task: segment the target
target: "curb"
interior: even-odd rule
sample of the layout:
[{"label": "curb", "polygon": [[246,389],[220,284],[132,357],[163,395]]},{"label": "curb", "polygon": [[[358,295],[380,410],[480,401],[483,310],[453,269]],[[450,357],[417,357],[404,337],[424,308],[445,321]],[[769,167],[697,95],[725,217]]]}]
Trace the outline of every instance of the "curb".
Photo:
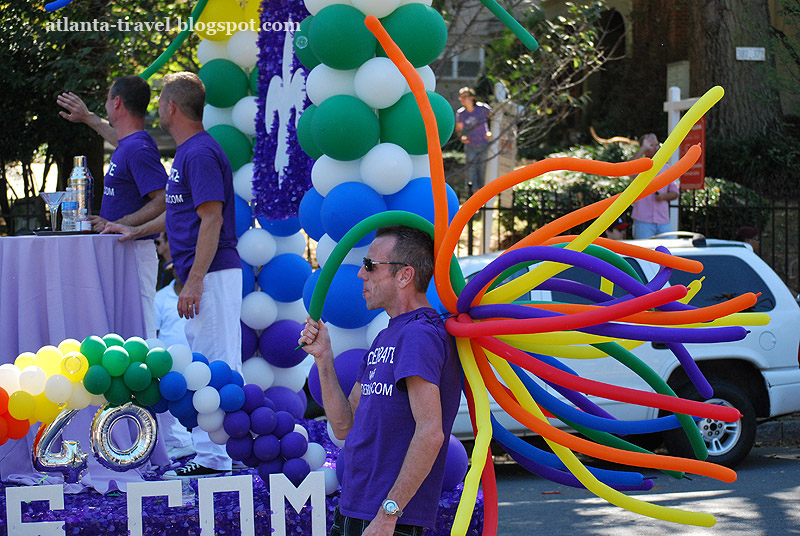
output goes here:
[{"label": "curb", "polygon": [[755,443],[762,445],[783,445],[787,444],[800,443],[800,414],[795,413],[783,419],[764,422],[758,425],[756,432]]}]

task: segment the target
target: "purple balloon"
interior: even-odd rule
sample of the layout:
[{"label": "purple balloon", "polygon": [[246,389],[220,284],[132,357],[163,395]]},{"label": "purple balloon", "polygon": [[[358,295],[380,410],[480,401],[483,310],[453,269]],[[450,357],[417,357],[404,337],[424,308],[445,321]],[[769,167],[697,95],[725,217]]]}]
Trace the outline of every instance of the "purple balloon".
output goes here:
[{"label": "purple balloon", "polygon": [[464,478],[467,472],[469,461],[467,453],[462,443],[455,437],[455,436],[450,435],[444,472],[444,477],[442,485],[442,492],[450,491],[456,487]]},{"label": "purple balloon", "polygon": [[264,398],[263,406],[273,410],[273,411],[277,411],[277,408],[274,402],[268,398]]},{"label": "purple balloon", "polygon": [[286,461],[283,465],[282,471],[285,475],[295,486],[299,486],[310,472],[309,464],[301,458],[294,458]]},{"label": "purple balloon", "polygon": [[283,468],[283,460],[279,457],[267,462],[263,462],[259,463],[258,468],[258,473],[262,480],[267,483],[269,482],[269,475],[274,474],[281,473]]},{"label": "purple balloon", "polygon": [[[345,395],[349,395],[357,379],[359,367],[367,351],[366,349],[353,349],[343,352],[334,358],[334,367],[341,387]],[[323,406],[318,371],[315,361],[309,372],[308,382],[309,390],[313,399],[321,406]]]},{"label": "purple balloon", "polygon": [[245,395],[243,389],[237,385],[232,383],[225,385],[219,390],[220,398],[220,408],[227,412],[233,412],[242,409],[245,401]]},{"label": "purple balloon", "polygon": [[294,418],[299,419],[303,417],[304,409],[300,396],[306,396],[303,392],[297,393],[286,387],[280,386],[268,388],[265,392],[265,396],[273,402],[278,411],[285,411],[291,414]]},{"label": "purple balloon", "polygon": [[229,456],[234,460],[243,461],[254,455],[254,443],[250,434],[246,434],[245,436],[237,438],[233,437],[229,438],[226,444],[226,450]]},{"label": "purple balloon", "polygon": [[265,398],[263,390],[258,385],[252,384],[246,384],[243,388],[245,399],[242,409],[249,414],[253,412],[256,408],[263,406]]},{"label": "purple balloon", "polygon": [[267,407],[263,407],[256,408],[251,414],[251,430],[258,435],[265,435],[273,433],[277,425],[277,417],[275,411]]},{"label": "purple balloon", "polygon": [[250,433],[250,418],[245,411],[240,410],[235,412],[226,414],[223,423],[223,428],[228,435],[233,438],[241,438]]},{"label": "purple balloon", "polygon": [[253,356],[258,348],[258,336],[255,330],[254,330],[240,321],[241,326],[242,342],[241,341],[242,359],[243,362]]},{"label": "purple balloon", "polygon": [[254,455],[253,455],[242,461],[247,467],[254,468],[258,467],[258,465],[262,462]]},{"label": "purple balloon", "polygon": [[253,454],[262,462],[268,462],[273,460],[279,456],[281,452],[281,441],[274,435],[273,434],[258,436],[253,443]]},{"label": "purple balloon", "polygon": [[297,432],[289,432],[280,439],[280,452],[283,457],[287,459],[301,457],[307,451],[308,442],[304,436]]},{"label": "purple balloon", "polygon": [[283,411],[276,412],[277,422],[275,429],[273,433],[276,437],[281,438],[294,430],[295,421],[290,413]]},{"label": "purple balloon", "polygon": [[263,331],[259,339],[259,350],[262,356],[272,365],[281,368],[292,368],[304,360],[307,354],[302,351],[296,351],[298,335],[304,326],[293,320],[277,320]]}]

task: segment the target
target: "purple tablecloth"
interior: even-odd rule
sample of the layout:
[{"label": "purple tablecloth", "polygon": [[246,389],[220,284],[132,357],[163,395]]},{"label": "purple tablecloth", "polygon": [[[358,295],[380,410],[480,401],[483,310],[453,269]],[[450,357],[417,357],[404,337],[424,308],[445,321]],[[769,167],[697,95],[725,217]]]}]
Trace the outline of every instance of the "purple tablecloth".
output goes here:
[{"label": "purple tablecloth", "polygon": [[[46,344],[57,345],[66,338],[81,340],[89,335],[103,335],[114,332],[125,338],[136,335],[146,337],[135,254],[132,243],[121,243],[115,235],[74,235],[70,236],[33,236],[0,238],[0,363],[12,363],[19,354],[26,351],[35,352]],[[137,470],[117,473],[100,466],[91,455],[89,428],[97,407],[89,406],[78,414],[64,430],[64,439],[78,439],[84,452],[89,453],[90,465],[82,484],[106,492],[112,480],[123,490],[126,482],[142,480]],[[43,475],[34,472],[31,461],[31,446],[38,428],[36,424],[26,438],[0,446],[0,478],[31,484],[41,480]],[[113,434],[125,448],[130,441],[123,438],[128,432],[117,425]]]}]

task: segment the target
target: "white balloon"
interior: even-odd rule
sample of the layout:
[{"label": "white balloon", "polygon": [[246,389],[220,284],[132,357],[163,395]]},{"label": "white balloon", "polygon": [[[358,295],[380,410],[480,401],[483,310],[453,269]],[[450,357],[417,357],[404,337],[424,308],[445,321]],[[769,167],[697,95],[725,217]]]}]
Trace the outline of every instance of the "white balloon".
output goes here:
[{"label": "white balloon", "polygon": [[378,193],[382,195],[389,195],[398,192],[404,188],[412,178],[413,164],[410,155],[401,147],[392,143],[380,143],[372,148],[363,158],[360,167],[360,173],[362,181]]},{"label": "white balloon", "polygon": [[220,399],[219,392],[213,387],[207,385],[201,388],[194,393],[192,402],[194,407],[199,414],[208,414],[214,412],[219,409]]},{"label": "white balloon", "polygon": [[12,364],[8,363],[0,365],[0,387],[10,394],[20,389],[19,382],[19,378],[20,372],[19,368]]},{"label": "white balloon", "polygon": [[253,201],[254,195],[252,187],[252,183],[254,174],[254,165],[252,162],[248,162],[238,169],[233,175],[233,185],[236,196],[237,195],[249,203]]},{"label": "white balloon", "polygon": [[100,394],[96,395],[92,395],[90,403],[90,405],[95,406],[105,406],[107,402],[103,394]]},{"label": "white balloon", "polygon": [[34,396],[41,394],[44,390],[47,376],[43,369],[35,365],[31,365],[22,370],[19,376],[19,384],[21,389]]},{"label": "white balloon", "polygon": [[344,95],[357,96],[354,85],[354,81],[356,76],[356,70],[342,70],[334,69],[324,64],[319,64],[310,71],[307,77],[306,84],[306,92],[309,99],[313,104],[318,106],[324,101],[330,97],[337,95]]},{"label": "white balloon", "polygon": [[232,120],[235,127],[247,136],[252,137],[256,136],[256,125],[255,121],[258,108],[256,96],[247,96],[239,100],[233,108],[232,113]]},{"label": "white balloon", "polygon": [[175,344],[170,346],[167,350],[172,358],[172,366],[170,370],[173,371],[181,372],[191,363],[193,358],[191,350],[186,344]]},{"label": "white balloon", "polygon": [[[420,75],[423,81],[424,86],[426,91],[435,91],[436,87],[436,79],[435,74],[431,67],[427,65],[415,69]],[[410,88],[407,90],[410,91]]]},{"label": "white balloon", "polygon": [[203,430],[209,433],[218,430],[223,427],[224,418],[226,414],[222,409],[217,408],[216,410],[208,413],[199,413],[197,417],[198,426]]},{"label": "white balloon", "polygon": [[367,339],[368,347],[372,345],[372,343],[380,332],[388,326],[390,318],[388,314],[384,311],[382,311],[368,324],[366,337]]},{"label": "white balloon", "polygon": [[368,326],[364,326],[356,329],[346,329],[335,326],[331,324],[327,324],[331,338],[331,344],[333,355],[337,356],[346,351],[357,348],[366,349],[370,346],[367,342],[367,332]]},{"label": "white balloon", "polygon": [[263,390],[267,390],[272,386],[274,377],[273,369],[266,360],[261,357],[252,357],[242,364],[242,375],[246,384],[253,384],[257,385]]},{"label": "white balloon", "polygon": [[256,291],[250,293],[242,299],[241,320],[250,328],[256,330],[262,330],[269,326],[276,320],[278,308],[276,302],[264,292]]},{"label": "white balloon", "polygon": [[300,323],[304,323],[308,313],[303,302],[302,298],[288,303],[282,302],[275,321],[287,319],[296,321]]},{"label": "white balloon", "polygon": [[350,161],[341,161],[332,159],[326,155],[322,155],[313,165],[311,173],[311,178],[313,185],[319,194],[324,197],[336,186],[345,182],[360,182],[360,169],[361,159]]},{"label": "white balloon", "polygon": [[[406,80],[391,60],[384,57],[375,57],[364,62],[357,70],[354,81],[354,90],[357,97],[373,108],[381,109],[390,107],[398,101],[404,94],[407,86]],[[370,2],[375,0],[366,0]]]},{"label": "white balloon", "polygon": [[275,256],[289,253],[303,256],[306,252],[307,246],[306,237],[302,232],[298,232],[289,236],[278,236],[272,235],[276,243],[276,249]]},{"label": "white balloon", "polygon": [[227,44],[227,54],[230,59],[242,68],[249,69],[255,66],[257,62],[259,49],[258,46],[258,32],[250,30],[240,30],[232,35]]},{"label": "white balloon", "polygon": [[225,445],[230,438],[230,437],[225,431],[223,427],[218,428],[220,429],[214,430],[216,431],[208,432],[209,438],[213,443],[220,445]]},{"label": "white balloon", "polygon": [[198,361],[195,361],[186,366],[182,373],[186,381],[188,390],[197,391],[207,386],[211,379],[211,372],[209,366],[202,362]]},{"label": "white balloon", "polygon": [[344,447],[345,441],[346,440],[338,440],[333,433],[332,428],[329,421],[328,423],[327,421],[327,430],[329,437],[333,443],[337,446],[341,448]]},{"label": "white balloon", "polygon": [[325,466],[318,469],[323,472],[324,476],[325,484],[325,491],[326,495],[330,495],[336,492],[339,487],[338,479],[336,475],[336,471],[334,468]]},{"label": "white balloon", "polygon": [[317,243],[316,252],[316,256],[317,262],[321,268],[323,267],[337,243],[327,234],[324,234]]},{"label": "white balloon", "polygon": [[315,15],[322,9],[331,5],[337,4],[352,5],[350,0],[304,0],[304,4],[311,15]]},{"label": "white balloon", "polygon": [[309,465],[310,469],[313,471],[319,469],[326,462],[326,451],[322,446],[317,443],[309,443],[305,454],[301,458],[305,460]]},{"label": "white balloon", "polygon": [[213,41],[209,39],[202,39],[198,45],[196,53],[199,65],[202,65],[216,59],[228,59],[228,51],[227,53],[228,40],[222,41]]},{"label": "white balloon", "polygon": [[72,393],[66,404],[66,408],[78,410],[86,408],[92,402],[92,394],[90,393],[84,388],[82,383],[75,383],[72,387]]},{"label": "white balloon", "polygon": [[68,378],[61,374],[55,374],[48,377],[45,383],[44,392],[47,399],[57,404],[65,403],[69,400],[72,394],[73,384]]},{"label": "white balloon", "polygon": [[431,6],[433,0],[401,0],[401,5],[420,3],[429,6]]},{"label": "white balloon", "polygon": [[400,4],[400,0],[352,0],[352,5],[366,15],[373,15],[378,18],[382,18],[387,16],[393,12]]},{"label": "white balloon", "polygon": [[253,228],[246,231],[238,240],[237,249],[242,260],[254,267],[266,265],[274,256],[276,249],[276,244],[274,239],[268,231],[260,228]]},{"label": "white balloon", "polygon": [[156,338],[149,338],[144,342],[146,342],[149,348],[149,349],[160,348],[166,349],[166,345],[160,339]]},{"label": "white balloon", "polygon": [[225,108],[219,108],[206,104],[204,107],[202,123],[206,130],[218,125],[225,125],[234,126],[232,115],[233,107]]},{"label": "white balloon", "polygon": [[369,247],[369,245],[353,248],[348,252],[343,261],[343,264],[352,264],[360,267],[362,265],[363,259],[367,254]]},{"label": "white balloon", "polygon": [[426,154],[422,155],[410,155],[413,167],[412,172],[412,178],[429,177],[431,176],[429,156]]},{"label": "white balloon", "polygon": [[295,424],[293,431],[300,434],[304,436],[307,441],[309,440],[308,432],[307,431],[305,427],[300,424]]},{"label": "white balloon", "polygon": [[308,375],[302,366],[297,365],[290,368],[272,367],[273,373],[274,375],[273,386],[281,386],[286,387],[295,392],[302,390]]}]

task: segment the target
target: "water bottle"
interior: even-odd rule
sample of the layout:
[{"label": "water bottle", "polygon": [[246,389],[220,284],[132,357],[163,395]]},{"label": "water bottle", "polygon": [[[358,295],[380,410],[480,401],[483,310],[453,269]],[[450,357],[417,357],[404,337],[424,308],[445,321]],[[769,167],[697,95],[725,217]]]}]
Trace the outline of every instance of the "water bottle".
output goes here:
[{"label": "water bottle", "polygon": [[91,223],[88,218],[92,215],[93,187],[93,178],[87,166],[87,161],[86,156],[75,156],[73,163],[74,166],[69,179],[69,183],[73,190],[77,204],[77,214],[75,230],[80,231],[91,231]]},{"label": "water bottle", "polygon": [[77,216],[78,210],[78,205],[74,190],[72,187],[67,187],[67,192],[61,206],[62,214],[62,218],[61,231],[76,231]]}]

